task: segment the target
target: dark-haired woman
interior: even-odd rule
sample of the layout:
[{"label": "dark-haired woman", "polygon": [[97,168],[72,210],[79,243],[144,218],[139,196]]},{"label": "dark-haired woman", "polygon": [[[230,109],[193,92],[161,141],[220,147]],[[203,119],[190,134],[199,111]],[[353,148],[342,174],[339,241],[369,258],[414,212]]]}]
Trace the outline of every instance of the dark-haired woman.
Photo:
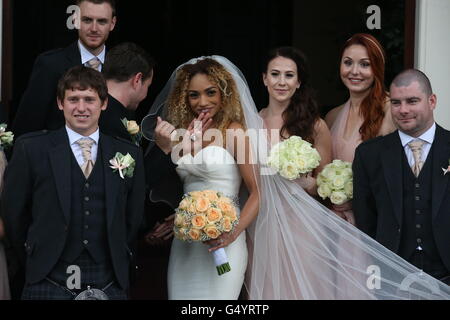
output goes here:
[{"label": "dark-haired woman", "polygon": [[320,118],[318,107],[309,84],[309,76],[304,55],[298,50],[292,47],[282,47],[270,51],[266,61],[266,70],[263,74],[263,80],[269,94],[269,105],[259,112],[264,121],[265,127],[269,130],[279,130],[281,140],[287,139],[291,136],[296,135],[313,144],[321,156],[320,166],[314,170],[313,174],[299,179],[300,184],[312,197],[317,195],[316,175],[331,161],[331,135],[325,121]]}]

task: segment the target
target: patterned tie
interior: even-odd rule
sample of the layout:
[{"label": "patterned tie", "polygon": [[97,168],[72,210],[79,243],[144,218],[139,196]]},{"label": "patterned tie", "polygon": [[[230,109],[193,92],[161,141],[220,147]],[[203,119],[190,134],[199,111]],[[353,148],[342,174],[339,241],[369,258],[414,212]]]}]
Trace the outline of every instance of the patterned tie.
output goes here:
[{"label": "patterned tie", "polygon": [[99,68],[100,64],[101,66],[101,61],[96,57],[93,58],[85,63],[85,66],[88,67],[89,67],[98,71],[100,71]]},{"label": "patterned tie", "polygon": [[93,169],[94,163],[91,157],[91,148],[94,142],[94,140],[87,138],[82,138],[75,142],[81,147],[81,148],[84,161],[85,161],[81,168],[87,180]]},{"label": "patterned tie", "polygon": [[409,143],[408,144],[413,154],[415,163],[414,164],[411,168],[415,176],[418,177],[424,163],[421,159],[422,155],[422,146],[423,146],[425,142],[421,140],[416,140]]}]

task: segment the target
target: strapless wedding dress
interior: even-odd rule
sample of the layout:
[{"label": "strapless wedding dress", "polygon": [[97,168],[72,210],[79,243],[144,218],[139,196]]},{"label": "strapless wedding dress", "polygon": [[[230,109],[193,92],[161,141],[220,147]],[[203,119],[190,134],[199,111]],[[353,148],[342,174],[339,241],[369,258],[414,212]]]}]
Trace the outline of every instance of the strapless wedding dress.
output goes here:
[{"label": "strapless wedding dress", "polygon": [[[214,300],[234,300],[238,299],[244,280],[248,256],[245,235],[243,231],[235,241],[225,248],[232,271],[219,276],[216,269],[212,255],[208,250],[208,246],[200,242],[189,243],[174,239],[172,243],[168,271],[168,294],[170,300],[189,300],[193,299]],[[206,146],[194,156],[189,154],[181,158],[178,162],[177,171],[183,182],[185,194],[192,191],[209,190],[218,191],[229,197],[237,197],[240,189],[241,177],[235,159],[226,149],[216,146]]]}]

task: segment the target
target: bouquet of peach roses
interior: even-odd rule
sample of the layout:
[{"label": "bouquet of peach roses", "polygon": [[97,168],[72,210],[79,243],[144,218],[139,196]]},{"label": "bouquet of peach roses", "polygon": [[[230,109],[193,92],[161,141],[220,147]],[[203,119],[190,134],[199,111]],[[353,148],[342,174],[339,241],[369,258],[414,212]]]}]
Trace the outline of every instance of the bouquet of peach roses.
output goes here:
[{"label": "bouquet of peach roses", "polygon": [[[239,222],[235,205],[233,201],[219,192],[211,190],[205,190],[203,191],[196,191],[190,192],[184,196],[176,211],[174,223],[174,234],[177,239],[188,242],[197,241],[207,241],[212,239],[216,239],[224,232],[231,232]],[[212,252],[217,270],[219,275],[229,272],[231,269],[224,249],[222,248]]]}]

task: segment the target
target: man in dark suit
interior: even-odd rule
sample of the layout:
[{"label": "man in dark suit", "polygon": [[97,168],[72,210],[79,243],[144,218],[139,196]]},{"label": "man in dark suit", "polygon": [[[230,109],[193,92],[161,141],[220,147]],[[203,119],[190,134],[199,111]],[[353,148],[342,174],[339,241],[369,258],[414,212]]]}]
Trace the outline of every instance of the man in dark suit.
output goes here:
[{"label": "man in dark suit", "polygon": [[132,127],[125,127],[122,121],[125,117],[128,121],[135,120],[135,112],[141,101],[145,99],[147,95],[148,89],[152,82],[154,62],[145,50],[133,43],[122,43],[109,50],[105,62],[104,67],[102,71],[107,83],[109,97],[108,98],[108,107],[102,114],[99,122],[100,130],[106,134],[123,138],[138,143],[134,137],[136,137],[138,128],[136,124]]},{"label": "man in dark suit", "polygon": [[59,79],[69,68],[81,64],[95,68],[101,71],[105,56],[105,43],[110,33],[114,28],[116,23],[115,4],[114,0],[78,0],[77,4],[80,9],[80,27],[78,31],[79,40],[66,48],[53,50],[42,54],[36,59],[27,88],[22,97],[12,126],[16,138],[25,133],[45,129],[54,130],[61,127],[64,123],[64,119],[56,104],[56,87]]},{"label": "man in dark suit", "polygon": [[[99,132],[98,121],[101,111],[107,107],[107,90],[106,83],[101,73],[83,66],[78,66],[69,70],[58,83],[58,107],[64,114],[66,126],[56,131],[44,131],[25,135],[17,140],[12,159],[6,171],[2,202],[6,233],[22,260],[26,265],[26,282],[22,299],[72,299],[86,289],[85,296],[94,293],[92,289],[102,290],[111,299],[126,299],[129,282],[129,267],[132,254],[129,246],[134,242],[142,220],[145,191],[145,182],[142,151],[138,147],[127,141],[105,135]],[[120,163],[114,163],[109,160],[128,154],[132,156],[131,167],[118,170]]]},{"label": "man in dark suit", "polygon": [[401,72],[392,82],[390,93],[392,118],[399,130],[384,137],[379,137],[361,144],[356,150],[353,166],[354,176],[354,194],[353,205],[357,226],[380,243],[420,269],[450,285],[450,174],[443,175],[443,170],[449,166],[450,154],[450,132],[437,125],[434,120],[433,111],[436,107],[437,99],[425,74],[417,70],[412,69]]}]

